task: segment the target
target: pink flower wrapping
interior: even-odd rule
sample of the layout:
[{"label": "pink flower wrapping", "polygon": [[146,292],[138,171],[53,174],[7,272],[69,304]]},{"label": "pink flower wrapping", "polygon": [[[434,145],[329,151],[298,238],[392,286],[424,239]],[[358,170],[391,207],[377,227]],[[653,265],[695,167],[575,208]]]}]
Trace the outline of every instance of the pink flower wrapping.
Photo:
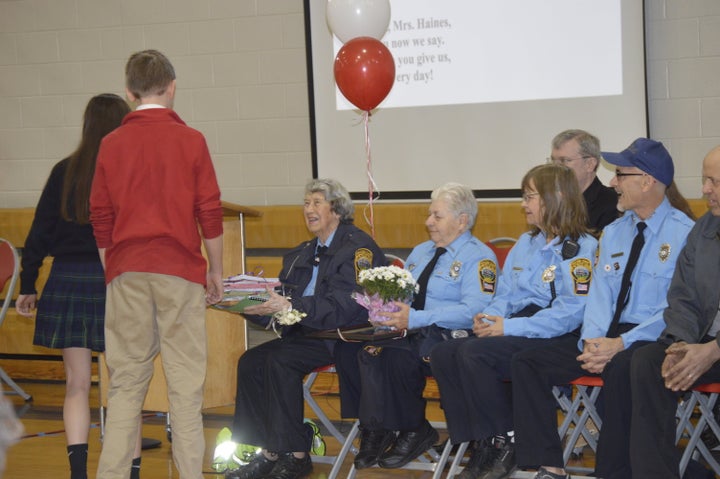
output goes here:
[{"label": "pink flower wrapping", "polygon": [[[358,304],[368,310],[368,320],[372,323],[381,323],[387,320],[388,318],[380,314],[382,312],[395,312],[401,310],[398,306],[394,304],[394,301],[383,301],[378,294],[369,295],[365,293],[360,293],[354,292],[352,296]],[[379,326],[377,327],[385,330],[394,328],[387,327]]]}]

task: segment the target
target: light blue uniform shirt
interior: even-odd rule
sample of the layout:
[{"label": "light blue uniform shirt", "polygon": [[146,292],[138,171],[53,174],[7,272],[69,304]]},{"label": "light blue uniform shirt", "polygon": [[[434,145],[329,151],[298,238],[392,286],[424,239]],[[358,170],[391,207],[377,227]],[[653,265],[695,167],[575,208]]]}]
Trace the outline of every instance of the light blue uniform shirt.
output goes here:
[{"label": "light blue uniform shirt", "polygon": [[[319,264],[313,264],[312,275],[310,281],[303,292],[303,296],[313,296],[315,292],[315,288],[318,274]],[[336,230],[334,230],[328,237],[325,243],[321,243],[318,237],[318,240],[315,253],[317,252],[317,247],[321,246],[325,246],[329,247],[335,235]]]},{"label": "light blue uniform shirt", "polygon": [[[424,310],[410,310],[409,319],[409,328],[414,329],[435,324],[441,328],[454,329],[472,329],[472,317],[484,308],[491,300],[495,291],[498,273],[496,256],[489,247],[466,231],[448,245],[447,250],[439,259],[428,281],[425,306]],[[433,241],[427,241],[415,247],[406,260],[406,267],[415,279],[419,277],[425,267],[433,257],[436,249]]]},{"label": "light blue uniform shirt", "polygon": [[[553,338],[572,331],[580,327],[587,298],[592,282],[592,264],[597,247],[597,240],[590,235],[584,235],[578,239],[579,250],[573,258],[563,260],[561,252],[563,243],[557,243],[555,239],[548,245],[546,235],[541,232],[534,237],[524,232],[510,251],[505,263],[495,298],[482,313],[504,317],[504,335],[534,338]],[[531,304],[535,304],[544,308],[530,317],[520,317],[508,318],[511,314],[516,313]],[[552,298],[550,282],[543,280],[543,274],[552,269],[556,294],[552,307],[547,308]]]},{"label": "light blue uniform shirt", "polygon": [[[663,312],[667,305],[666,297],[677,260],[686,241],[687,236],[694,223],[687,215],[672,207],[666,197],[652,215],[644,221],[648,226],[644,231],[645,243],[631,277],[632,284],[627,304],[620,317],[620,324],[630,323],[639,325],[621,335],[625,348],[640,340],[655,341],[664,328]],[[601,238],[598,259],[596,264],[592,290],[589,297],[582,328],[581,339],[578,344],[579,350],[583,349],[582,339],[605,337],[614,313],[623,275],[634,237],[637,233],[637,223],[642,221],[633,211],[627,211],[622,217],[605,227]]]}]

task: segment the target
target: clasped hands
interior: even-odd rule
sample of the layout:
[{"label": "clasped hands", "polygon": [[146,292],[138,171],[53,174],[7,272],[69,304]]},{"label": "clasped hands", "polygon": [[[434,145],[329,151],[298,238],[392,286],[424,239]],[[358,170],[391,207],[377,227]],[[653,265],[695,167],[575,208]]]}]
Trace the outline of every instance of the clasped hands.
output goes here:
[{"label": "clasped hands", "polygon": [[681,340],[669,346],[665,351],[666,355],[661,368],[661,373],[667,388],[673,391],[682,391],[690,389],[700,376],[710,369],[713,364],[720,359],[720,348],[715,340],[702,344],[689,344]]},{"label": "clasped hands", "polygon": [[490,315],[483,313],[478,313],[473,318],[473,333],[478,337],[504,336],[504,318],[500,316]]},{"label": "clasped hands", "polygon": [[596,374],[602,373],[607,363],[609,363],[613,356],[624,349],[623,339],[619,337],[615,338],[599,337],[584,340],[583,352],[576,359],[581,363],[581,368],[591,373]]}]

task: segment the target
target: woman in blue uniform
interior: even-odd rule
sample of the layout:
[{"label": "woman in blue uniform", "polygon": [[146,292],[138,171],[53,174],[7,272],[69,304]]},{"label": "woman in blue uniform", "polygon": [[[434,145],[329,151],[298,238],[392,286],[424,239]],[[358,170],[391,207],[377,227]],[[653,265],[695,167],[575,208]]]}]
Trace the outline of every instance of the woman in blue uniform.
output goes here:
[{"label": "woman in blue uniform", "polygon": [[400,468],[425,451],[437,441],[438,434],[425,418],[425,402],[423,394],[427,376],[431,375],[429,358],[432,347],[460,332],[467,334],[472,327],[473,315],[487,306],[495,293],[497,271],[495,255],[489,247],[472,235],[471,231],[477,215],[477,201],[469,187],[455,183],[448,183],[433,191],[426,225],[430,238],[413,249],[406,262],[406,267],[417,281],[419,289],[412,304],[395,303],[401,310],[386,314],[384,325],[412,331],[408,338],[378,341],[365,345],[358,355],[361,383],[360,419],[361,435],[360,449],[353,463],[359,470],[377,464],[384,468]]},{"label": "woman in blue uniform", "polygon": [[531,230],[521,236],[509,254],[500,277],[496,294],[491,303],[474,317],[473,337],[441,343],[432,351],[431,360],[432,371],[440,389],[441,401],[446,417],[451,441],[457,443],[473,441],[470,461],[461,474],[462,479],[503,477],[515,467],[511,399],[505,381],[509,380],[511,359],[515,352],[541,345],[553,338],[570,334],[580,327],[591,281],[592,267],[598,241],[588,232],[586,207],[577,180],[571,170],[563,166],[550,164],[533,167],[522,180],[522,207]]}]

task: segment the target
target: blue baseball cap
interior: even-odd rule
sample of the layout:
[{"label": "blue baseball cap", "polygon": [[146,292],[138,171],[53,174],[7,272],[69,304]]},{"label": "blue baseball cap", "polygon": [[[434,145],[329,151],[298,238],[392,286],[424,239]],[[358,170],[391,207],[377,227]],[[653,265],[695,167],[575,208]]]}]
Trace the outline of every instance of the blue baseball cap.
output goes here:
[{"label": "blue baseball cap", "polygon": [[672,158],[670,154],[661,142],[646,138],[638,138],[628,147],[620,153],[602,152],[602,157],[609,163],[617,166],[630,167],[636,167],[668,186],[672,183],[674,174],[674,166]]}]

